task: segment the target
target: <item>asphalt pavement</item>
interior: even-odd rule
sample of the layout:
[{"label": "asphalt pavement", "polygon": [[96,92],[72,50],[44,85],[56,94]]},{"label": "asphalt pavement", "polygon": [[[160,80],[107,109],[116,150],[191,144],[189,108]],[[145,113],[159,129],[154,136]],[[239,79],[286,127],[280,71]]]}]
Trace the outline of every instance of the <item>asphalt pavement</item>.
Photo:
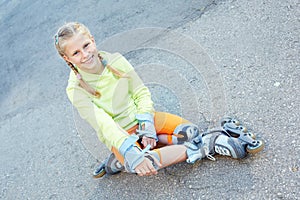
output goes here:
[{"label": "asphalt pavement", "polygon": [[[5,0],[0,3],[0,39],[1,43],[0,100],[1,111],[0,132],[0,199],[262,199],[300,199],[300,176],[299,113],[300,41],[300,5],[298,0],[277,1],[261,0],[249,0],[158,1],[54,1]],[[79,116],[69,102],[65,93],[69,71],[68,67],[55,51],[53,37],[58,27],[69,21],[78,21],[88,25],[95,38],[99,49],[112,52],[120,51],[133,65],[151,91],[156,109],[181,115],[199,125],[201,130],[217,126],[222,116],[234,116],[266,143],[265,149],[258,154],[250,155],[245,159],[239,160],[218,156],[216,161],[203,160],[193,165],[182,163],[160,170],[157,176],[144,177],[123,173],[98,179],[92,179],[92,172],[96,164],[105,158],[109,152],[96,139],[93,131]]]}]

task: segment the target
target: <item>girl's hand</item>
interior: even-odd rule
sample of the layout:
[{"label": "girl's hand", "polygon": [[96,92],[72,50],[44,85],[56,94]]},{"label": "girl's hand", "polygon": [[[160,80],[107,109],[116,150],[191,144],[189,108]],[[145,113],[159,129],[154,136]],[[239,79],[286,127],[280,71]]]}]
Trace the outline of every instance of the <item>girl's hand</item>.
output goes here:
[{"label": "girl's hand", "polygon": [[[154,167],[152,163],[153,162],[149,160],[149,159],[145,157],[142,163],[141,163],[135,168],[135,172],[140,176],[145,176],[156,175],[158,173],[156,169]],[[155,157],[152,157],[156,165],[160,168],[162,166],[159,162]]]},{"label": "girl's hand", "polygon": [[151,149],[153,149],[156,145],[156,140],[152,138],[149,138],[145,136],[142,137],[142,142],[141,142],[144,147],[146,147],[149,143],[151,145]]}]

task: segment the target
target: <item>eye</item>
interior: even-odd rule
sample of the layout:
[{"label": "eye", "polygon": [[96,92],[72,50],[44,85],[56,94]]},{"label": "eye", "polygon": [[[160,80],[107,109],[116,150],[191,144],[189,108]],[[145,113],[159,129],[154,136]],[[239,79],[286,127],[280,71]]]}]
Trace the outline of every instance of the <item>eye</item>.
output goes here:
[{"label": "eye", "polygon": [[71,55],[75,56],[79,54],[78,53],[80,52],[76,51]]},{"label": "eye", "polygon": [[84,46],[84,48],[87,48],[90,44],[91,43],[86,43]]}]

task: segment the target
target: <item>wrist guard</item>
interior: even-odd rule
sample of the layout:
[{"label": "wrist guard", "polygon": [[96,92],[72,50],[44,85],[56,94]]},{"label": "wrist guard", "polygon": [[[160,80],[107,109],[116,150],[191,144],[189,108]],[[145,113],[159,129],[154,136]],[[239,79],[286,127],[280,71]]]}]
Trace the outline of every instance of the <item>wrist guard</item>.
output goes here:
[{"label": "wrist guard", "polygon": [[126,171],[131,173],[135,173],[135,168],[143,161],[145,157],[145,153],[150,150],[150,145],[149,145],[143,150],[140,149],[135,143],[138,139],[139,138],[135,135],[131,135],[125,140],[119,149],[119,151],[124,158],[124,166]]},{"label": "wrist guard", "polygon": [[[158,140],[154,124],[154,116],[149,113],[145,113],[143,114],[137,114],[136,117],[137,121],[138,119],[139,125],[139,129],[138,129],[136,134],[141,138],[144,136],[155,139],[157,142]],[[144,125],[144,129],[142,128]]]}]

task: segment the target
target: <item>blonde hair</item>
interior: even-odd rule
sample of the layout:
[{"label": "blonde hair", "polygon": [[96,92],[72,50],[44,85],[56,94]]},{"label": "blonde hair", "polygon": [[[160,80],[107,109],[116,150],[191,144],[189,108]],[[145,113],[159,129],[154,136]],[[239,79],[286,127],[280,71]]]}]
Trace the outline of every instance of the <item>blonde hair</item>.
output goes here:
[{"label": "blonde hair", "polygon": [[[58,29],[58,30],[54,37],[55,41],[55,46],[60,56],[63,57],[65,56],[65,45],[67,44],[67,40],[77,34],[81,34],[90,38],[92,37],[88,28],[82,24],[77,22],[69,22],[64,25]],[[79,85],[83,88],[88,92],[98,98],[100,98],[101,95],[99,91],[98,91],[93,88],[83,80],[78,70],[72,63],[65,60],[67,64],[75,74],[79,81]],[[119,78],[123,78],[127,77],[127,76],[111,66],[107,64],[106,66],[113,74]],[[99,52],[98,56],[101,62],[104,63],[102,57]]]}]

